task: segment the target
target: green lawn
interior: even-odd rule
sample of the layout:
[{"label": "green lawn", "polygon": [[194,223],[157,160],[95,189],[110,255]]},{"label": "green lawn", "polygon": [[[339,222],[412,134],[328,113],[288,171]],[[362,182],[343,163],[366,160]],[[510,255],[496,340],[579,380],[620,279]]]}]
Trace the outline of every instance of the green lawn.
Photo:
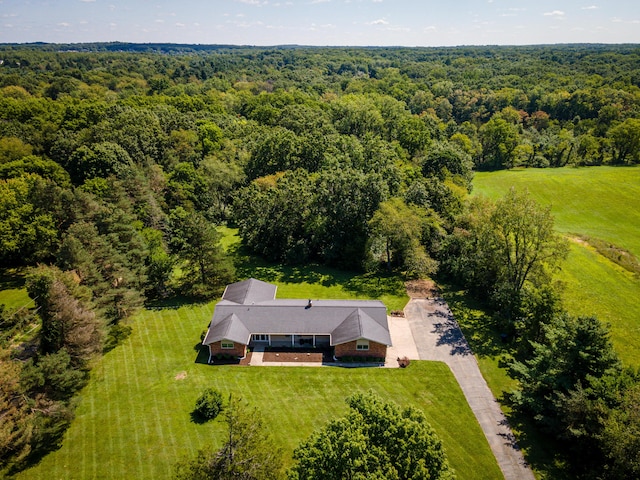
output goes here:
[{"label": "green lawn", "polygon": [[566,290],[563,296],[566,308],[575,315],[596,315],[600,320],[609,325],[612,339],[618,353],[623,361],[628,365],[640,366],[640,279],[599,254],[592,248],[572,243],[569,256],[557,278],[565,284]]},{"label": "green lawn", "polygon": [[[593,167],[588,168],[534,169],[477,173],[474,182],[474,194],[483,194],[493,198],[501,197],[511,186],[521,189],[527,188],[542,205],[551,205],[558,231],[573,235],[585,235],[610,242],[631,252],[640,258],[640,167]],[[566,289],[563,295],[566,307],[573,315],[595,315],[610,326],[613,341],[622,360],[629,365],[640,366],[640,279],[599,254],[588,245],[572,242],[571,252],[558,278],[564,282]]]},{"label": "green lawn", "polygon": [[377,299],[384,302],[389,312],[403,309],[409,299],[401,276],[378,273],[360,273],[343,271],[319,265],[309,264],[302,266],[278,265],[265,261],[250,254],[241,247],[237,229],[220,227],[222,246],[234,256],[238,278],[243,279],[251,277],[278,285],[277,298],[345,299]]},{"label": "green lawn", "polygon": [[33,302],[28,295],[24,286],[24,275],[23,271],[14,269],[0,271],[0,304],[4,305],[7,312],[13,312],[23,307],[29,308],[33,306]]},{"label": "green lawn", "polygon": [[191,422],[190,414],[196,399],[206,386],[243,397],[262,412],[277,444],[283,446],[289,463],[292,450],[318,426],[346,411],[345,398],[355,392],[371,389],[386,399],[391,399],[402,406],[414,405],[422,409],[443,441],[448,456],[460,479],[483,478],[503,478],[479,426],[447,366],[436,362],[413,362],[408,369],[363,368],[359,369],[286,367],[216,367],[196,362],[196,345],[213,312],[213,303],[199,306],[184,306],[178,309],[150,310],[139,313],[132,322],[133,334],[121,345],[100,360],[93,371],[90,383],[82,392],[76,418],[66,435],[61,449],[45,457],[39,465],[19,475],[19,479],[62,478],[69,479],[106,478],[171,478],[174,462],[184,455],[193,455],[197,449],[210,444],[217,446],[222,441],[223,427],[219,420],[202,425]]}]

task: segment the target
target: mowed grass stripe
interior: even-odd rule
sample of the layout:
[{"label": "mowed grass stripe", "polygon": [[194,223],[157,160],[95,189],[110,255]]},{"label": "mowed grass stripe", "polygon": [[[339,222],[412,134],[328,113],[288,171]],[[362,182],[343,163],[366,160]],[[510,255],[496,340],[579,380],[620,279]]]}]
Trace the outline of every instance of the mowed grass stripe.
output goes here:
[{"label": "mowed grass stripe", "polygon": [[[433,362],[415,362],[407,369],[358,369],[279,367],[216,367],[195,363],[196,353],[194,347],[213,310],[213,304],[169,310],[141,312],[133,322],[134,331],[130,338],[100,360],[87,387],[82,393],[82,404],[60,450],[49,455],[37,466],[19,475],[19,479],[60,478],[77,479],[96,471],[95,478],[171,478],[176,460],[206,446],[220,447],[224,437],[224,426],[221,419],[201,425],[194,424],[189,417],[196,399],[204,388],[211,387],[244,398],[262,413],[275,444],[283,447],[289,464],[293,449],[315,429],[346,411],[345,398],[356,392],[371,390],[403,406],[413,405],[423,410],[442,439],[451,462],[461,478],[476,478],[480,471],[485,479],[501,478],[501,474],[481,431],[458,386],[446,365]],[[93,427],[82,424],[94,422],[99,436],[91,434]],[[82,450],[96,450],[96,455],[85,455]],[[186,372],[186,378],[175,378],[179,372]],[[80,465],[97,461],[97,465]],[[77,467],[68,469],[65,464]]]},{"label": "mowed grass stripe", "polygon": [[[157,439],[162,441],[154,450],[155,455],[166,455],[168,446],[170,439],[165,436],[161,426],[168,412],[160,413],[158,406],[161,399],[158,396],[158,391],[164,384],[160,384],[156,386],[147,385],[145,398],[146,406],[144,410],[144,415],[156,419],[155,422],[151,423],[146,433],[145,444],[148,449],[153,443],[152,439]],[[144,371],[150,373],[152,379],[156,372],[161,379],[159,372],[165,371],[164,366],[166,362],[162,362],[162,358],[165,351],[164,345],[154,346],[149,338],[149,329],[143,329],[140,338],[140,351],[148,353],[142,356],[144,368]],[[145,460],[146,475],[156,476],[153,470],[154,461],[149,466]],[[160,327],[157,332],[154,332],[154,337],[165,338],[164,333]],[[149,458],[148,450],[145,454],[145,458]],[[156,329],[163,324],[157,324]]]},{"label": "mowed grass stripe", "polygon": [[[148,422],[144,421],[135,422],[138,418],[143,419],[145,415],[140,410],[146,402],[146,398],[136,398],[144,395],[147,391],[141,389],[140,380],[136,367],[139,361],[143,361],[144,355],[141,355],[139,359],[134,357],[133,352],[140,349],[131,342],[127,342],[122,347],[122,351],[124,355],[122,365],[124,368],[124,382],[119,393],[127,399],[123,402],[119,402],[120,409],[116,411],[118,418],[124,418],[129,417],[132,422],[121,426],[129,430],[129,434],[133,437],[133,445],[130,445],[136,453],[130,462],[124,462],[123,466],[128,464],[130,469],[137,468],[132,472],[134,476],[144,478],[142,474],[144,470],[143,446],[145,445],[149,427]],[[121,430],[117,432],[120,442],[122,442],[125,432]],[[121,455],[127,455],[127,452],[121,450]],[[117,372],[113,371],[111,375],[117,375]],[[139,335],[134,338],[139,338]]]}]

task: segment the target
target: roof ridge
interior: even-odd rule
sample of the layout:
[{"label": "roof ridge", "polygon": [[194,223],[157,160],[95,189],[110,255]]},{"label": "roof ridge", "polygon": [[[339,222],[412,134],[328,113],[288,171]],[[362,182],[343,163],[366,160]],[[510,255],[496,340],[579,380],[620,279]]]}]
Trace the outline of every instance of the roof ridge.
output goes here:
[{"label": "roof ridge", "polygon": [[357,318],[358,324],[359,333],[362,337],[363,331],[362,319],[362,315],[364,312],[359,308],[357,308],[356,311]]},{"label": "roof ridge", "polygon": [[250,277],[250,278],[246,280],[248,287],[245,291],[243,296],[241,304],[243,304],[244,305],[247,298],[251,290],[253,283],[256,279],[255,279],[252,277]]}]

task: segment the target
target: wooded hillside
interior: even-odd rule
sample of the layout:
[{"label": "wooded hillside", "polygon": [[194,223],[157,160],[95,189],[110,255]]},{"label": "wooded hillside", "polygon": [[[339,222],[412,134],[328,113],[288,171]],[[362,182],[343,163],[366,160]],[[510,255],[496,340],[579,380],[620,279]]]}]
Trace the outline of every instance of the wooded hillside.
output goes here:
[{"label": "wooded hillside", "polygon": [[[19,468],[55,446],[73,416],[72,395],[86,383],[92,357],[117,345],[128,333],[127,318],[147,301],[176,295],[212,299],[236,276],[234,266],[220,244],[219,224],[237,227],[246,249],[273,262],[296,264],[311,262],[355,270],[387,269],[409,278],[445,274],[475,291],[496,311],[523,356],[539,352],[531,342],[550,342],[552,328],[566,331],[568,338],[587,327],[559,315],[553,290],[544,288],[567,248],[553,232],[553,218],[524,194],[514,192],[495,204],[467,203],[474,169],[634,164],[640,162],[640,47],[593,45],[433,48],[340,48],[137,45],[115,43],[76,45],[0,45],[0,263],[27,273],[26,287],[38,310],[2,312],[0,412],[8,420],[0,438],[0,468]],[[38,326],[30,348],[16,351],[17,339],[34,324]],[[573,395],[594,372],[587,368],[561,395]],[[635,398],[631,389],[606,405],[612,409]],[[521,251],[516,225],[533,244]],[[553,403],[548,419],[563,419],[562,411]],[[618,368],[614,358],[598,374]]]}]

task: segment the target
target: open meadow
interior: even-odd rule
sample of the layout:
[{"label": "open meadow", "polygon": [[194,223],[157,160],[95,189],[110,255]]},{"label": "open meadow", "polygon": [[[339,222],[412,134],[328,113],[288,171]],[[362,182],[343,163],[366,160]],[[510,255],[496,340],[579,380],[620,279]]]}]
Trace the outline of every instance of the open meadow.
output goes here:
[{"label": "open meadow", "polygon": [[532,196],[542,205],[551,205],[557,229],[572,239],[570,253],[557,278],[565,284],[564,299],[566,308],[574,315],[594,315],[609,325],[614,344],[622,360],[629,365],[640,366],[640,276],[618,265],[610,258],[601,255],[592,244],[601,239],[606,245],[629,251],[636,257],[640,257],[640,167],[593,167],[588,168],[534,169],[476,173],[474,180],[474,195],[485,195],[494,199],[499,198],[512,186],[518,189],[528,189]]}]

